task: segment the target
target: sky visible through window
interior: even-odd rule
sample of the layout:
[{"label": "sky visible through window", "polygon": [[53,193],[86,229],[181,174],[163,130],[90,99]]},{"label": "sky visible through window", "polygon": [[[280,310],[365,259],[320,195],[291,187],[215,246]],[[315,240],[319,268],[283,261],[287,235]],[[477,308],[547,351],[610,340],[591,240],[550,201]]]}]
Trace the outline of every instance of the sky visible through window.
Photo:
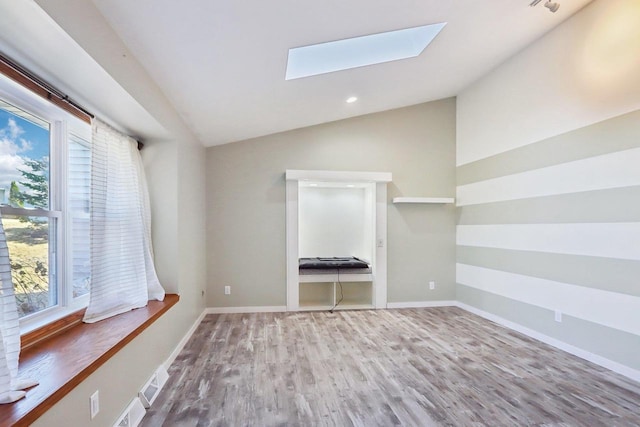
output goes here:
[{"label": "sky visible through window", "polygon": [[[49,204],[49,169],[50,139],[49,124],[12,106],[0,101],[0,204],[9,205],[15,208],[38,208],[47,209]],[[11,270],[18,312],[21,317],[40,311],[57,303],[56,285],[50,274],[50,260],[49,247],[56,244],[51,229],[50,219],[46,216],[4,215],[2,219],[10,255]],[[11,191],[11,182],[15,182],[15,191]]]},{"label": "sky visible through window", "polygon": [[0,201],[6,204],[10,186],[12,181],[19,182],[25,180],[20,170],[30,171],[24,160],[48,160],[49,154],[49,130],[33,123],[21,117],[0,108],[0,189],[5,189],[5,199]]}]

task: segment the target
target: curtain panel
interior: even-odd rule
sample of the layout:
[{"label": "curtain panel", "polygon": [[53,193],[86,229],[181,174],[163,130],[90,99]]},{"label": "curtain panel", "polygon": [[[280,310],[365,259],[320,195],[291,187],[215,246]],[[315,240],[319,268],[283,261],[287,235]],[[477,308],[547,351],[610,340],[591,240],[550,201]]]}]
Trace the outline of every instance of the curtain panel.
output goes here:
[{"label": "curtain panel", "polygon": [[0,342],[0,404],[10,403],[20,399],[27,394],[23,389],[39,384],[38,382],[30,379],[18,379],[18,362],[20,350],[20,339],[19,318],[16,303],[12,279],[8,247],[2,222],[2,216],[0,212],[0,333],[1,337]]},{"label": "curtain panel", "polygon": [[93,132],[92,139],[90,231],[91,241],[91,272],[90,301],[83,322],[91,323],[146,305],[148,300],[163,300],[165,293],[158,280],[153,262],[151,238],[151,218],[148,191],[141,158],[135,141],[95,118],[92,123]]}]

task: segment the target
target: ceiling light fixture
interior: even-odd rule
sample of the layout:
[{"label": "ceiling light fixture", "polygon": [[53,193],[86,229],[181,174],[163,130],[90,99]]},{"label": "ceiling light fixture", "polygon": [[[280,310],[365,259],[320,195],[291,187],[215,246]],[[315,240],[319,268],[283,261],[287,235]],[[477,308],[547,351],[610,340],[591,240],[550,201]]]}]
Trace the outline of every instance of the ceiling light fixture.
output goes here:
[{"label": "ceiling light fixture", "polygon": [[[555,13],[560,8],[560,4],[556,2],[552,2],[551,0],[547,0],[544,5],[544,7],[548,8],[552,13]],[[531,7],[535,6],[541,2],[543,0],[533,0],[530,4]]]},{"label": "ceiling light fixture", "polygon": [[350,97],[346,99],[346,103],[353,103],[357,101],[358,99],[357,97],[353,96]]},{"label": "ceiling light fixture", "polygon": [[560,6],[559,3],[555,2],[548,1],[543,5],[547,8],[553,13],[554,13],[558,10]]}]

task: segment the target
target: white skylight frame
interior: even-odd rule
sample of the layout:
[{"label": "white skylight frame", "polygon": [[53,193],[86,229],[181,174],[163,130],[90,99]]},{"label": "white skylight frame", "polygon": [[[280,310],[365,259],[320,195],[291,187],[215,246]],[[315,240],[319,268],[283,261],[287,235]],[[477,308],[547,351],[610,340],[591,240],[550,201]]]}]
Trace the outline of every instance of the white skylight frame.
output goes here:
[{"label": "white skylight frame", "polygon": [[289,49],[285,80],[289,80],[371,65],[415,57],[421,54],[445,26],[446,22],[438,23],[364,36]]}]

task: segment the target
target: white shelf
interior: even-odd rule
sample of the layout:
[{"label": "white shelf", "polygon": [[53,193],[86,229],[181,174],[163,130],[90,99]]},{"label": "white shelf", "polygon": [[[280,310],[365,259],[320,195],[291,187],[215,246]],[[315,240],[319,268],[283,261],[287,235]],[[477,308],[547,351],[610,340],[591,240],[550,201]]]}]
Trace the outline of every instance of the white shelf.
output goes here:
[{"label": "white shelf", "polygon": [[323,274],[303,275],[299,275],[299,283],[321,283],[344,282],[372,282],[373,278],[372,274],[354,274],[343,273],[339,274]]},{"label": "white shelf", "polygon": [[455,198],[443,198],[421,197],[396,197],[392,199],[394,204],[403,203],[412,203],[433,204],[451,204],[455,202]]}]

